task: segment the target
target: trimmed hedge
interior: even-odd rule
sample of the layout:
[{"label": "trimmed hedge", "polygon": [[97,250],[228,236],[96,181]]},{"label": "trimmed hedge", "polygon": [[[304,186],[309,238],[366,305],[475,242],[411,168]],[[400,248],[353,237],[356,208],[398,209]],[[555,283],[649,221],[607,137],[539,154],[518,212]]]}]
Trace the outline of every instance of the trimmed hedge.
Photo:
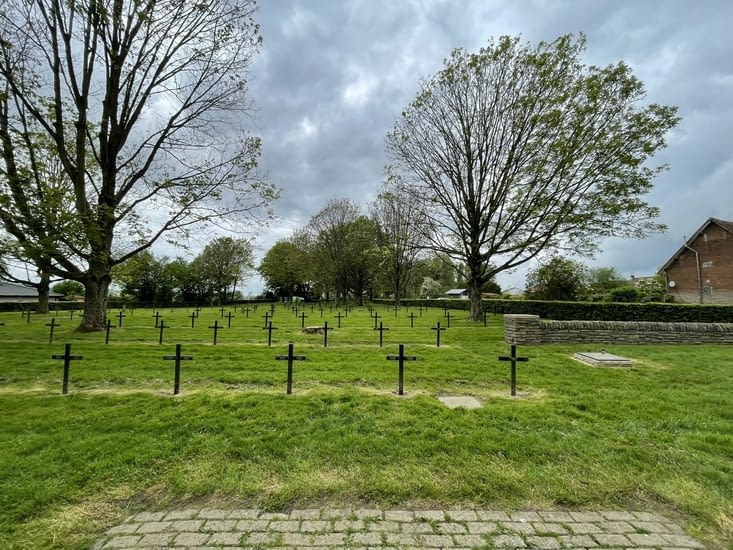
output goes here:
[{"label": "trimmed hedge", "polygon": [[[669,322],[733,323],[733,305],[719,305],[677,304],[651,302],[647,303],[597,302],[568,302],[552,301],[487,299],[482,302],[485,312],[499,314],[533,314],[545,319],[562,320],[642,321]],[[464,299],[458,300],[402,300],[401,304],[413,307],[433,307],[469,310],[470,302]],[[390,300],[377,300],[381,303],[392,304]]]}]

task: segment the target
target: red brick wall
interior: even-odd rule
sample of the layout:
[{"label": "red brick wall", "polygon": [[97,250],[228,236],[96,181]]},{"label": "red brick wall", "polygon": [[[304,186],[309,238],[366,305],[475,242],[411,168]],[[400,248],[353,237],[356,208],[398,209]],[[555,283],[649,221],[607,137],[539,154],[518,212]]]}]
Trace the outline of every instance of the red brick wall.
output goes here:
[{"label": "red brick wall", "polygon": [[[733,303],[733,235],[713,223],[708,226],[689,246],[699,254],[701,284],[704,289],[703,296],[703,303]],[[674,296],[677,302],[699,303],[700,297],[697,274],[696,255],[686,248],[681,255],[670,265],[666,273],[668,282],[673,280],[676,286],[667,288],[668,293]]]}]

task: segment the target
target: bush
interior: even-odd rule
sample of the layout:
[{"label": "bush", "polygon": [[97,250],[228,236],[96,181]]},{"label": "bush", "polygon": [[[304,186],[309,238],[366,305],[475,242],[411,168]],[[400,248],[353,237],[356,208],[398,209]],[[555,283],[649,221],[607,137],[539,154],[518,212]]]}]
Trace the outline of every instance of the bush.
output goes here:
[{"label": "bush", "polygon": [[642,296],[642,292],[634,286],[623,286],[610,290],[607,296],[608,301],[613,302],[623,302],[628,303],[641,302]]}]

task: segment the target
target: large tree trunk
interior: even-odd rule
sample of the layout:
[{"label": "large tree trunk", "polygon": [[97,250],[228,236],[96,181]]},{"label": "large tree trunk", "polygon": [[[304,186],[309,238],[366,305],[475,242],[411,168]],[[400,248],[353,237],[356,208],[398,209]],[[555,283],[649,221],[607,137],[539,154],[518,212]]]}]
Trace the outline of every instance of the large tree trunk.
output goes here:
[{"label": "large tree trunk", "polygon": [[50,278],[50,275],[45,271],[40,274],[40,281],[36,286],[38,294],[38,303],[36,312],[42,314],[48,313],[49,307]]},{"label": "large tree trunk", "polygon": [[85,306],[83,319],[81,324],[77,330],[83,332],[87,332],[103,330],[105,323],[107,300],[109,286],[111,282],[110,269],[107,265],[100,263],[90,264],[85,285]]},{"label": "large tree trunk", "polygon": [[473,275],[468,282],[468,289],[469,299],[471,303],[470,314],[469,320],[478,321],[483,319],[483,311],[481,299],[481,295],[482,281]]}]

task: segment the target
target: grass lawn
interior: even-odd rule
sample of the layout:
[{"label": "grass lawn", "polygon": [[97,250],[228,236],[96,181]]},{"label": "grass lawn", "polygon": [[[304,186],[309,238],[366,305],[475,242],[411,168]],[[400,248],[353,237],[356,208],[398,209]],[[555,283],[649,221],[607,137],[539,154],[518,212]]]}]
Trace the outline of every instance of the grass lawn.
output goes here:
[{"label": "grass lawn", "polygon": [[[576,351],[595,351],[602,346],[566,345],[525,346],[517,350],[531,360],[518,364],[518,397],[509,397],[509,366],[496,358],[507,353],[501,318],[489,316],[488,325],[467,322],[465,312],[451,311],[450,327],[441,333],[441,346],[436,348],[436,323],[448,326],[443,309],[376,309],[385,328],[383,348],[367,308],[354,308],[338,327],[337,310],[305,309],[305,320],[279,305],[273,318],[272,347],[263,328],[266,305],[256,311],[237,312],[230,322],[216,309],[203,309],[191,329],[191,310],[158,310],[166,326],[161,346],[152,310],[127,311],[121,327],[112,329],[108,345],[104,333],[76,334],[77,319],[62,311],[57,317],[53,343],[48,344],[50,316],[0,313],[0,475],[0,548],[86,548],[106,529],[135,511],[203,503],[279,510],[295,506],[472,507],[491,509],[634,509],[665,513],[712,548],[728,548],[733,539],[733,346],[607,346],[607,351],[634,359],[632,369],[592,368],[569,358]],[[84,359],[72,362],[68,395],[61,395],[62,362],[50,356],[63,353],[65,341]],[[397,364],[385,356],[396,353],[398,342],[418,361],[405,363],[405,397],[397,396]],[[287,352],[288,341],[308,360],[294,363],[293,395],[285,395],[286,362],[274,358]],[[182,362],[181,394],[173,397],[173,362],[161,358],[174,352],[175,342],[194,360]],[[436,399],[442,395],[472,395],[484,404],[479,410],[448,409]],[[328,348],[320,335],[304,335],[300,325],[320,325],[329,322]],[[213,322],[224,325],[213,346]],[[116,326],[116,310],[109,315]]]}]

